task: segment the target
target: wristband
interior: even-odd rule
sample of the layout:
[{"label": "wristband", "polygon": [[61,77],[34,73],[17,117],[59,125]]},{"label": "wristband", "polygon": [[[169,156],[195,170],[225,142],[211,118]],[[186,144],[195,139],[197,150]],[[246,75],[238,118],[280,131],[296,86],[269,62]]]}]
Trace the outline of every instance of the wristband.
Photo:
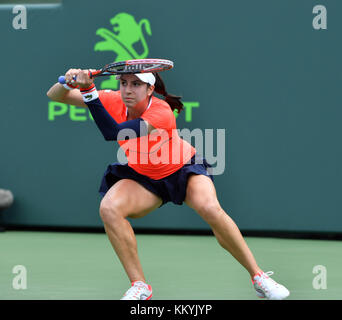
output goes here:
[{"label": "wristband", "polygon": [[74,86],[70,84],[65,83],[64,85],[63,83],[63,87],[68,90],[71,90],[79,88],[78,84],[77,86]]},{"label": "wristband", "polygon": [[99,98],[99,96],[96,88],[94,82],[90,87],[86,88],[80,88],[80,91],[82,95],[84,103],[85,102],[89,102],[94,100],[98,98]]}]

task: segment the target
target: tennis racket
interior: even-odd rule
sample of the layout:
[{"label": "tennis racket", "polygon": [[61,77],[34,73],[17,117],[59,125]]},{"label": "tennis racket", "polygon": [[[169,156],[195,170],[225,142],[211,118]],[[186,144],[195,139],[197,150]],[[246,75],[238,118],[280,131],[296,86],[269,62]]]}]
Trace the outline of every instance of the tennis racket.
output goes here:
[{"label": "tennis racket", "polygon": [[[168,70],[173,68],[173,62],[169,60],[161,59],[137,59],[131,60],[122,61],[105,65],[102,69],[91,72],[89,71],[90,78],[93,78],[101,76],[106,76],[122,74],[146,73],[151,72],[159,72]],[[62,84],[65,84],[65,76],[60,76],[57,81]]]}]

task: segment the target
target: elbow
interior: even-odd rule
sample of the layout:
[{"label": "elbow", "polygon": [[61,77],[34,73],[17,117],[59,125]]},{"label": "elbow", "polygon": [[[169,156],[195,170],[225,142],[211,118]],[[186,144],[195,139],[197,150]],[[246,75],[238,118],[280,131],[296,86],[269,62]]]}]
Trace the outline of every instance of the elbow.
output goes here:
[{"label": "elbow", "polygon": [[112,136],[104,136],[105,141],[116,141],[117,140],[116,137]]},{"label": "elbow", "polygon": [[50,88],[46,93],[47,97],[52,100],[54,101],[58,101],[55,99],[58,98],[54,95],[52,90]]},{"label": "elbow", "polygon": [[112,130],[104,130],[103,128],[101,129],[100,130],[106,142],[107,141],[116,141],[117,139],[117,132]]}]

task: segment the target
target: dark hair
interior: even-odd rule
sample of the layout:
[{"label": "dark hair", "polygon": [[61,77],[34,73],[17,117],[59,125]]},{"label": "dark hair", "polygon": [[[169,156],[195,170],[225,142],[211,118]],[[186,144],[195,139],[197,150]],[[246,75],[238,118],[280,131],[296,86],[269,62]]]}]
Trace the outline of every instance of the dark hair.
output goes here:
[{"label": "dark hair", "polygon": [[181,97],[177,96],[167,93],[166,88],[164,82],[159,74],[160,73],[153,73],[156,79],[154,91],[159,94],[165,97],[165,101],[169,104],[173,112],[176,109],[179,114],[181,110],[183,110],[183,104],[181,101]]}]

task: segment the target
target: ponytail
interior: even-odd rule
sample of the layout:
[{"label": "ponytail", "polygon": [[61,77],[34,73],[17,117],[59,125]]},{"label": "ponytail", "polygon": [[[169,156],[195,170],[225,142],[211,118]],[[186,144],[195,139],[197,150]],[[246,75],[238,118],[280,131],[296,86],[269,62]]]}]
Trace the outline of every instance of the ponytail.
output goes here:
[{"label": "ponytail", "polygon": [[165,101],[169,104],[173,112],[176,109],[179,114],[182,109],[183,111],[183,104],[181,101],[181,97],[177,96],[167,93],[165,85],[159,73],[153,73],[156,79],[155,86],[155,92],[165,97]]}]

